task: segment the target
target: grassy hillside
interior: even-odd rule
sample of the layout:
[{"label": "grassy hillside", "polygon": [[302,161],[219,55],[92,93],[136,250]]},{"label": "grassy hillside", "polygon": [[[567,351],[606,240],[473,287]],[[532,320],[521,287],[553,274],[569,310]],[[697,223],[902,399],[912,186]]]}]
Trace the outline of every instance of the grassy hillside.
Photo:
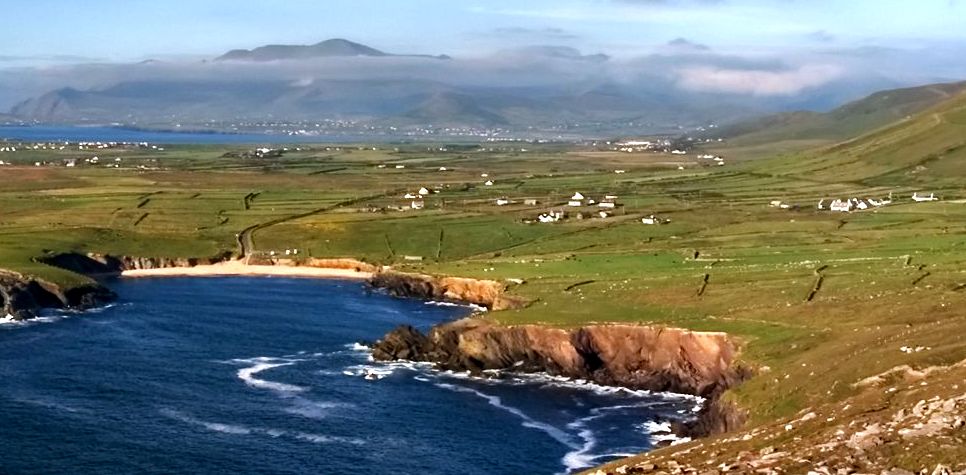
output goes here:
[{"label": "grassy hillside", "polygon": [[727,144],[724,148],[729,151],[748,151],[764,145],[763,153],[768,154],[767,150],[799,150],[819,145],[843,141],[911,117],[962,93],[966,88],[966,82],[946,83],[878,92],[860,100],[845,105],[826,113],[802,111],[768,116],[728,126],[714,132],[727,138]]},{"label": "grassy hillside", "polygon": [[[233,249],[236,233],[249,226],[289,216],[301,216],[257,231],[254,237],[256,251],[267,252],[298,248],[302,255],[361,258],[410,270],[485,278],[525,280],[511,291],[535,301],[529,308],[491,314],[492,319],[509,324],[530,323],[571,326],[592,322],[634,322],[727,332],[743,343],[742,359],[760,373],[728,396],[752,413],[750,431],[811,410],[838,415],[816,431],[831,427],[847,414],[894,413],[907,397],[885,400],[864,397],[866,388],[854,383],[905,364],[915,368],[950,365],[966,359],[966,318],[961,310],[966,304],[966,189],[962,186],[966,167],[966,96],[959,95],[898,124],[835,146],[805,153],[714,168],[701,167],[688,156],[603,153],[521,143],[456,150],[417,146],[375,150],[371,147],[316,147],[269,159],[224,158],[222,149],[210,147],[168,147],[166,151],[100,152],[102,160],[122,158],[122,168],[22,166],[77,155],[77,151],[33,151],[12,157],[20,166],[0,168],[0,266],[57,279],[66,276],[30,261],[46,249],[92,251],[151,256],[198,256]],[[894,204],[876,210],[838,214],[814,209],[820,198],[884,197],[892,193]],[[879,459],[918,472],[905,454],[939,453],[966,459],[963,445],[937,451],[935,438],[907,440],[907,452],[878,455]],[[576,190],[593,199],[615,194],[620,205],[607,219],[598,218],[598,207],[569,208],[564,205]],[[759,451],[774,445],[793,451],[805,438],[740,439],[732,451]],[[547,209],[568,209],[571,218],[556,224],[526,224]],[[402,196],[423,187],[440,190],[425,199],[426,209],[402,211],[412,202]],[[908,198],[915,191],[937,192],[943,201],[916,204]],[[945,385],[916,386],[916,399],[931,399]],[[640,219],[653,213],[671,221],[665,226],[647,226]],[[794,206],[786,210],[768,205],[775,199]],[[502,196],[515,202],[505,207],[494,204]]]}]

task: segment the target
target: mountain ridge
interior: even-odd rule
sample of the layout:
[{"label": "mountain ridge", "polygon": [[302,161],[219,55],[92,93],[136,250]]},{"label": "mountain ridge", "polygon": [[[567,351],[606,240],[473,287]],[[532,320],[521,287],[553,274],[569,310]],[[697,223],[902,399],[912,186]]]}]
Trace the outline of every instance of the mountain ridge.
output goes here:
[{"label": "mountain ridge", "polygon": [[375,58],[390,57],[420,57],[440,59],[450,59],[445,55],[434,56],[428,55],[400,55],[387,53],[363,44],[340,38],[334,38],[310,45],[293,45],[273,44],[261,46],[251,49],[235,49],[215,58],[215,62],[230,61],[243,61],[262,62],[288,60],[303,60],[315,58],[338,57],[371,57]]}]

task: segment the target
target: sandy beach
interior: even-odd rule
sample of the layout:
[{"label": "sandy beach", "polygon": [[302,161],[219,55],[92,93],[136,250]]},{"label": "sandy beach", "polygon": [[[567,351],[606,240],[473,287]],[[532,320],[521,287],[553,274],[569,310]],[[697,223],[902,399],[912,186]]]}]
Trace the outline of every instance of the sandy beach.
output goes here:
[{"label": "sandy beach", "polygon": [[304,266],[280,265],[250,265],[238,260],[209,265],[202,265],[191,267],[178,267],[132,270],[122,271],[122,277],[136,278],[149,277],[215,276],[269,276],[364,280],[371,278],[373,274],[369,272],[358,271],[350,269],[327,268]]}]

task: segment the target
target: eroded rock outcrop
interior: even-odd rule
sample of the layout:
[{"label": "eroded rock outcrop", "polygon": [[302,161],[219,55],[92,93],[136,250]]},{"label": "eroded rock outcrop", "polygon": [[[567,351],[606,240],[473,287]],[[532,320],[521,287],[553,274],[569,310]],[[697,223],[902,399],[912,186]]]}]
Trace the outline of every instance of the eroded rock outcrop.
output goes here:
[{"label": "eroded rock outcrop", "polygon": [[31,278],[11,272],[0,271],[0,317],[9,316],[17,320],[25,320],[36,317],[42,309],[63,309],[84,310],[105,304],[114,300],[117,296],[107,288],[95,283],[79,285],[64,289],[57,285],[38,279]]},{"label": "eroded rock outcrop", "polygon": [[438,277],[427,275],[386,271],[377,273],[370,281],[370,285],[377,288],[381,288],[398,297],[417,298],[428,300],[451,301],[466,303],[482,306],[492,310],[503,310],[524,308],[529,302],[520,297],[506,294],[506,285],[496,281],[472,279],[455,277]]},{"label": "eroded rock outcrop", "polygon": [[736,347],[725,334],[629,325],[596,325],[567,330],[534,325],[500,326],[481,319],[464,319],[434,327],[426,336],[409,327],[399,327],[374,345],[373,356],[378,360],[409,360],[435,362],[443,368],[458,371],[508,370],[524,372],[545,372],[556,375],[591,380],[600,384],[658,391],[668,391],[712,397],[735,385],[748,375],[735,365]]}]

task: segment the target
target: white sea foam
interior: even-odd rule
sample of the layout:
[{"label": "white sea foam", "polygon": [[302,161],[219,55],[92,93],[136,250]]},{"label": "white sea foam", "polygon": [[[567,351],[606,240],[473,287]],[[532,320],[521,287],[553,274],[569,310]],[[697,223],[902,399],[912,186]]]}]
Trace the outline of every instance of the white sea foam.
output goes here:
[{"label": "white sea foam", "polygon": [[484,399],[491,405],[501,409],[518,417],[524,421],[522,424],[524,427],[536,429],[545,433],[555,440],[568,447],[575,449],[578,447],[572,437],[564,431],[551,425],[537,421],[530,417],[522,411],[514,407],[503,404],[501,399],[497,396],[489,395],[473,389],[446,383],[436,383],[435,386],[457,392],[473,394]]},{"label": "white sea foam", "polygon": [[14,328],[46,323],[52,323],[71,318],[78,315],[87,314],[97,314],[118,305],[116,304],[110,304],[86,310],[45,310],[40,316],[26,320],[17,320],[12,315],[8,314],[0,318],[0,327],[7,327]]},{"label": "white sea foam", "polygon": [[653,443],[670,442],[671,445],[676,445],[692,441],[687,437],[680,437],[673,433],[670,422],[662,421],[648,421],[638,426],[642,431],[648,434]]},{"label": "white sea foam", "polygon": [[311,419],[323,419],[332,415],[334,411],[338,409],[355,407],[350,403],[346,403],[322,401],[314,401],[299,397],[297,397],[291,400],[291,406],[285,409],[285,412]]},{"label": "white sea foam", "polygon": [[248,385],[255,388],[272,390],[283,393],[296,393],[305,391],[307,389],[300,386],[260,379],[255,377],[256,374],[275,368],[293,365],[295,362],[273,363],[264,363],[257,363],[250,367],[243,368],[238,370],[237,376]]},{"label": "white sea foam", "polygon": [[337,444],[364,445],[365,441],[359,438],[327,435],[294,431],[288,431],[283,429],[271,428],[250,427],[241,425],[205,421],[172,409],[162,409],[161,414],[176,420],[192,425],[198,426],[214,432],[232,435],[262,435],[274,438],[284,437],[319,444]]},{"label": "white sea foam", "polygon": [[212,431],[228,434],[241,435],[248,435],[254,431],[250,428],[239,425],[228,424],[204,421],[173,410],[165,409],[160,412],[166,416],[190,424],[200,426]]},{"label": "white sea foam", "polygon": [[357,342],[345,345],[345,348],[355,352],[368,352],[372,349],[367,346]]}]

